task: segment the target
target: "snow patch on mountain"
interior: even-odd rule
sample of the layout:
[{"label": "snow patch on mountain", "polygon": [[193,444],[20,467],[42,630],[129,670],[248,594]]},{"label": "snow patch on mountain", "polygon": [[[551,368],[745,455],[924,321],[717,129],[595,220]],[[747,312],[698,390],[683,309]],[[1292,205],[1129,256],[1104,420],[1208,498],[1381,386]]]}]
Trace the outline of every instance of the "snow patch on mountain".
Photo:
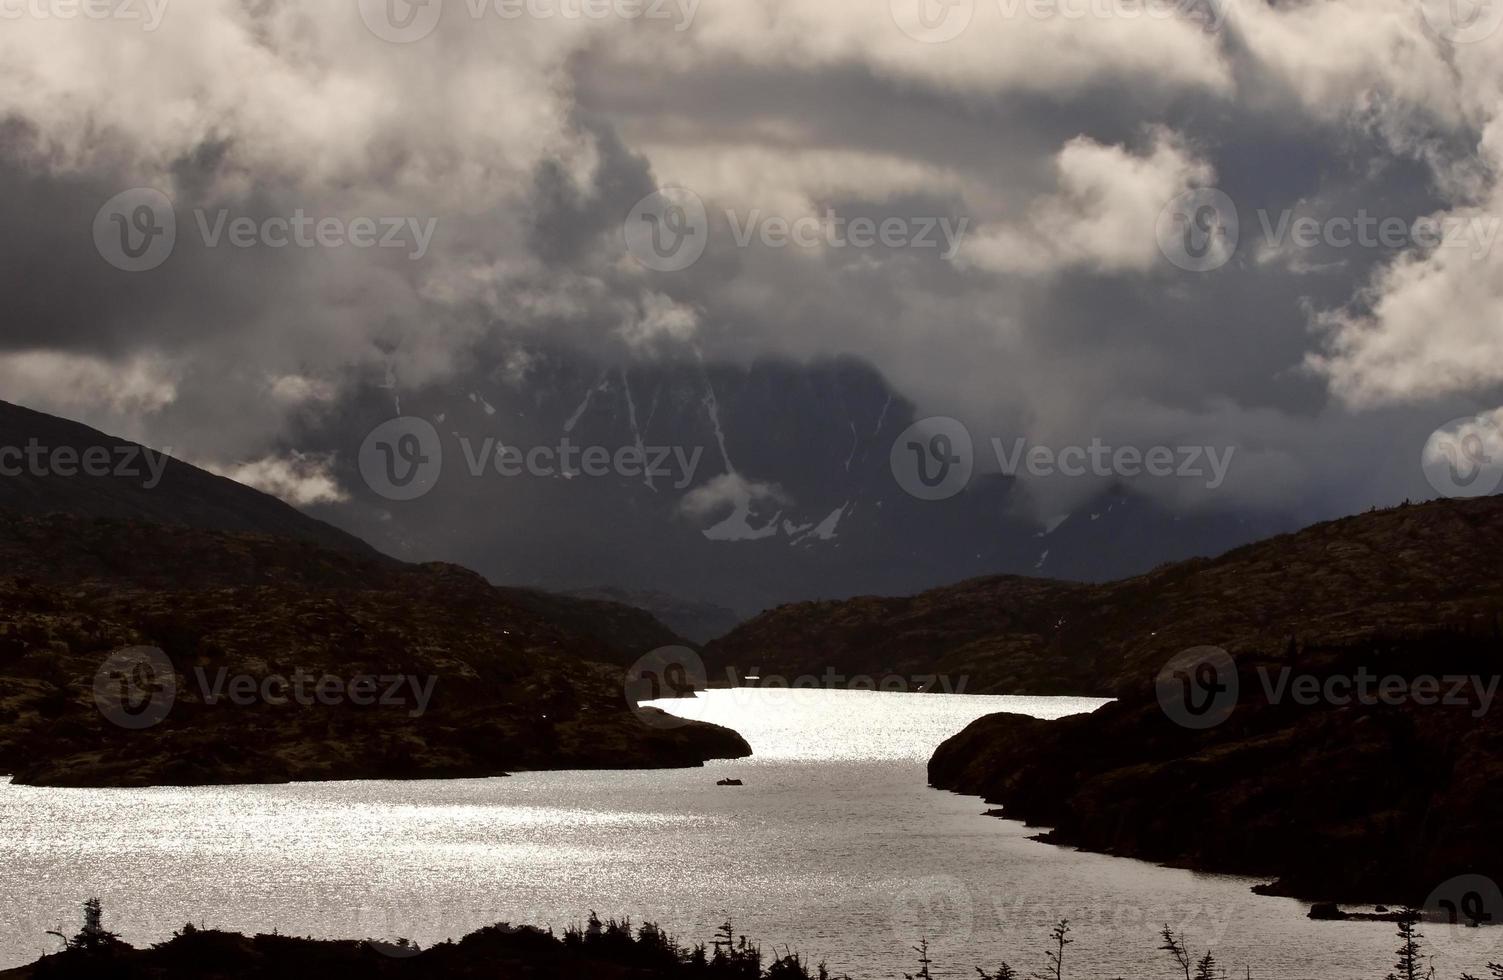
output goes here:
[{"label": "snow patch on mountain", "polygon": [[591,406],[595,393],[608,390],[608,373],[603,370],[596,384],[587,390],[582,400],[573,413],[566,421],[564,425],[564,432],[568,433],[572,431],[586,412]]},{"label": "snow patch on mountain", "polygon": [[729,456],[719,412],[719,404],[713,387],[706,377],[705,382],[705,393],[702,403],[710,419],[727,474],[733,474],[735,470]]},{"label": "snow patch on mountain", "polygon": [[[646,452],[643,438],[638,425],[635,403],[625,369],[621,369],[620,374],[625,399],[628,411],[628,418],[635,446],[641,458],[646,458]],[[651,466],[644,469],[644,483],[651,491],[656,492]]]},{"label": "snow patch on mountain", "polygon": [[850,504],[847,502],[834,510],[822,521],[806,534],[799,538],[796,543],[813,539],[828,541],[834,539],[840,522]]}]

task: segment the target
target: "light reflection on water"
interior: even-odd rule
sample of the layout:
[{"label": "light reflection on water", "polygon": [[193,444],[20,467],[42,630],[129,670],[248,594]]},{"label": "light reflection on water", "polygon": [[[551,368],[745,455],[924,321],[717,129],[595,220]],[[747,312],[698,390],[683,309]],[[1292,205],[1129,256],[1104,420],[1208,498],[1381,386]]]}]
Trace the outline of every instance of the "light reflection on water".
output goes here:
[{"label": "light reflection on water", "polygon": [[[658,920],[685,941],[707,939],[725,916],[766,948],[788,945],[855,977],[896,977],[915,970],[909,949],[922,933],[930,936],[935,976],[969,977],[1005,958],[1026,975],[1042,965],[1043,942],[1055,918],[1070,917],[1077,942],[1067,953],[1074,977],[1168,976],[1156,933],[1165,921],[1186,932],[1198,951],[1212,944],[1229,974],[1275,979],[1367,980],[1390,969],[1393,927],[1382,923],[1311,923],[1299,902],[1253,896],[1246,880],[1195,874],[1041,845],[1019,824],[982,816],[981,801],[926,789],[924,765],[936,744],[985,713],[1004,709],[1049,718],[1095,709],[1097,700],[742,689],[658,704],[669,712],[732,726],[750,741],[756,757],[691,771],[523,773],[507,779],[112,790],[46,790],[0,785],[0,967],[16,965],[54,947],[46,929],[74,930],[78,904],[93,894],[104,898],[108,924],[136,944],[163,939],[186,921],[239,930],[344,937],[412,937],[426,945],[503,919],[562,928],[590,911]],[[1428,927],[1439,976],[1448,980],[1498,958],[1497,930],[1450,931]],[[716,787],[721,777],[741,778],[744,788]]]}]

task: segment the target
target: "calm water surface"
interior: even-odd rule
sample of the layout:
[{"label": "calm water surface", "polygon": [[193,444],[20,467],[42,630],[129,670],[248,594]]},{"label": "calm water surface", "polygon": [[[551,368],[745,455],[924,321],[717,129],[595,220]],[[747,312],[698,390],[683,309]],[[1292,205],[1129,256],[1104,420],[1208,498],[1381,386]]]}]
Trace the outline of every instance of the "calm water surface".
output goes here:
[{"label": "calm water surface", "polygon": [[[856,978],[897,977],[916,970],[908,947],[927,934],[938,977],[968,977],[1004,958],[1026,975],[1043,965],[1043,944],[1054,919],[1070,917],[1077,942],[1067,950],[1067,975],[1080,978],[1171,977],[1155,934],[1165,921],[1186,932],[1197,951],[1211,945],[1230,975],[1274,979],[1371,980],[1391,966],[1392,926],[1380,923],[1312,924],[1300,902],[1251,895],[1247,879],[1202,875],[1040,845],[1020,824],[984,816],[980,800],[927,789],[924,763],[938,743],[981,715],[1004,709],[1050,719],[1098,707],[1091,699],[734,690],[660,704],[674,713],[731,726],[746,736],[757,756],[700,770],[526,773],[504,779],[133,790],[31,789],[0,782],[0,967],[17,965],[55,947],[48,929],[75,930],[79,902],[92,894],[104,898],[108,925],[136,944],[164,939],[189,919],[206,926],[331,937],[411,937],[426,945],[501,920],[563,928],[589,911],[657,920],[684,940],[705,940],[728,914],[752,940],[789,946]],[[1439,978],[1450,980],[1503,956],[1503,929],[1451,931],[1436,925],[1428,930]],[[716,787],[722,776],[745,780],[743,788]]]}]

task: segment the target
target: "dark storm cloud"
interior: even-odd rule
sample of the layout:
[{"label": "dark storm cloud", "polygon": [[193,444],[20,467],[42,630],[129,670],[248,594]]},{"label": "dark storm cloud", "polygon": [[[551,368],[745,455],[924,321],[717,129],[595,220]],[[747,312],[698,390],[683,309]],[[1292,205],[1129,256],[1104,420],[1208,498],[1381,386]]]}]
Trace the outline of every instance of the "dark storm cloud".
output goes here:
[{"label": "dark storm cloud", "polygon": [[[289,452],[306,420],[328,416],[357,384],[425,385],[477,369],[504,371],[509,343],[540,335],[624,359],[693,352],[709,360],[852,353],[873,363],[926,412],[960,415],[979,430],[1079,443],[1101,434],[1148,443],[1172,437],[1243,446],[1250,461],[1221,500],[1266,506],[1318,499],[1346,509],[1424,490],[1415,466],[1373,461],[1384,440],[1419,440],[1450,412],[1490,409],[1503,360],[1486,331],[1500,301],[1480,284],[1496,274],[1503,248],[1479,255],[1267,241],[1265,220],[1493,212],[1495,40],[1449,48],[1397,1],[1281,8],[1241,3],[1218,34],[1178,22],[1108,17],[999,20],[998,7],[982,1],[968,30],[942,45],[906,38],[885,7],[797,0],[700,8],[689,26],[471,19],[452,3],[434,36],[405,45],[376,38],[348,6],[207,1],[169,16],[154,35],[95,25],[17,24],[0,46],[21,85],[3,96],[0,276],[15,315],[0,338],[0,376],[34,400],[229,463]],[[203,228],[219,208],[260,223],[297,214],[436,223],[421,259],[381,250],[205,247]],[[123,273],[101,260],[88,230],[110,196],[135,186],[162,187],[178,204],[179,243],[169,263],[149,273]],[[754,219],[965,219],[955,256],[903,247],[774,246],[736,233]],[[705,255],[681,272],[647,270],[623,249],[622,222],[637,202],[668,183],[693,189],[709,212]],[[1179,190],[1216,185],[1236,204],[1243,238],[1227,266],[1201,274],[1176,268],[1161,255],[1154,221]],[[52,383],[111,370],[132,371],[138,397],[121,401]],[[1449,285],[1444,319],[1426,318],[1436,277]],[[62,78],[47,66],[62,51],[87,69]]]}]

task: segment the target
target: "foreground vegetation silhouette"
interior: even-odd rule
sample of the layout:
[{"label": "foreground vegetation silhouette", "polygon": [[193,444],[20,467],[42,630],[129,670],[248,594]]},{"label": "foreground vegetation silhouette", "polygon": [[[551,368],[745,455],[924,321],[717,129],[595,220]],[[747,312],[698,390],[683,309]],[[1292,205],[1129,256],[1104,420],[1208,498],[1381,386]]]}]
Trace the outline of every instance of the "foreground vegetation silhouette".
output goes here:
[{"label": "foreground vegetation silhouette", "polygon": [[[602,919],[592,911],[586,923],[566,929],[561,938],[550,931],[501,923],[426,949],[407,939],[348,941],[315,940],[271,934],[251,937],[187,925],[168,941],[137,950],[106,929],[100,900],[85,901],[83,928],[70,939],[55,931],[65,948],[28,966],[0,973],[0,980],[132,980],[208,976],[233,980],[274,975],[283,980],[320,977],[491,978],[542,980],[833,980],[824,963],[809,968],[799,954],[787,949],[769,958],[726,920],[708,945],[682,946],[654,922],[634,926],[629,919]],[[1435,980],[1437,974],[1427,955],[1418,911],[1406,910],[1398,919],[1396,961],[1382,980]],[[1228,973],[1210,949],[1197,958],[1183,935],[1164,925],[1157,949],[1166,954],[1168,976],[1188,980],[1228,980]],[[1051,929],[1041,968],[1027,980],[1068,980],[1067,948],[1074,943],[1068,920],[1061,920]],[[932,980],[930,946],[924,937],[917,945],[919,972],[902,974],[909,980]],[[974,967],[981,980],[1024,980],[1025,976],[1004,960],[993,972]],[[1503,980],[1503,963],[1490,963],[1488,979],[1464,973],[1456,980]],[[1244,968],[1248,980],[1258,975],[1253,968]]]}]

